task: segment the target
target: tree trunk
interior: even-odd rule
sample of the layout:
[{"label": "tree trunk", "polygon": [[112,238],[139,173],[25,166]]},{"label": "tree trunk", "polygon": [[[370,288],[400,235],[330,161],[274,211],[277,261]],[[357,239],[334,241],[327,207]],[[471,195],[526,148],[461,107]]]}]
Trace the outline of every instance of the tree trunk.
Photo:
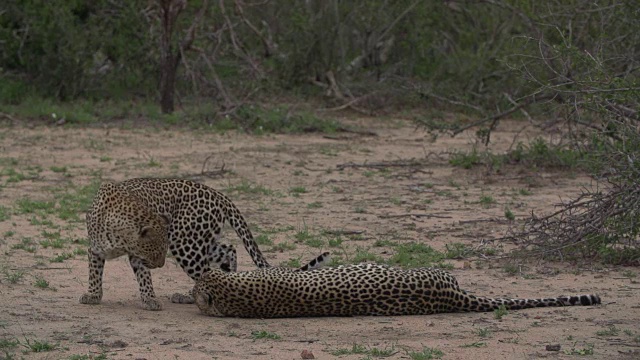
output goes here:
[{"label": "tree trunk", "polygon": [[171,51],[168,51],[162,59],[161,68],[160,91],[160,104],[162,113],[169,114],[175,110],[174,103],[175,81],[180,58],[179,53],[174,56]]},{"label": "tree trunk", "polygon": [[175,25],[180,12],[186,8],[187,4],[187,0],[159,0],[162,32],[160,47],[161,45],[160,84],[160,104],[162,113],[168,114],[174,112],[174,96],[177,70],[182,57],[183,52],[189,49],[194,40],[196,26],[203,16],[207,6],[207,0],[203,1],[201,9],[197,15],[191,26],[187,31],[183,40],[178,44],[174,54],[171,40]]},{"label": "tree trunk", "polygon": [[161,40],[160,89],[160,104],[162,113],[172,113],[174,110],[174,96],[177,67],[180,60],[180,48],[175,55],[172,46],[172,35],[178,14],[186,7],[186,0],[160,0],[159,2],[161,13],[161,24],[162,32],[160,42]]}]

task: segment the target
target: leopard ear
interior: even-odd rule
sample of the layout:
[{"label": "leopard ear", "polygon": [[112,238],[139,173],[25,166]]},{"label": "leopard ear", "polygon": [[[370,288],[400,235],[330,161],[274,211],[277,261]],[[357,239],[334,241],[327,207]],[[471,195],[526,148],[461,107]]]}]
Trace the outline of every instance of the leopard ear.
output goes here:
[{"label": "leopard ear", "polygon": [[152,228],[153,227],[147,226],[142,226],[139,232],[140,237],[143,238],[147,236],[150,230],[151,232]]},{"label": "leopard ear", "polygon": [[209,305],[210,307],[213,303],[213,299],[211,295],[206,293],[198,293],[196,296],[196,303],[205,305],[205,303]]}]

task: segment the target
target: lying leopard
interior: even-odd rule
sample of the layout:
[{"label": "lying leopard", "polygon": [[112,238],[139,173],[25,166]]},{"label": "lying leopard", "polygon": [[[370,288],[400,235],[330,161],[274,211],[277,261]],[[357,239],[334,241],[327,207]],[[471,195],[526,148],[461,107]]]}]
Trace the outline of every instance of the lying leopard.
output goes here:
[{"label": "lying leopard", "polygon": [[288,269],[274,268],[235,273],[227,273],[214,269],[204,274],[194,287],[195,301],[201,312],[207,315],[254,318],[299,317],[315,316],[420,315],[449,312],[484,312],[496,309],[503,305],[509,310],[537,307],[588,305],[600,304],[601,300],[597,295],[581,295],[539,299],[495,299],[471,295],[460,289],[456,279],[450,274],[439,269],[423,268],[406,270],[375,264],[358,264],[300,272],[294,272]]},{"label": "lying leopard", "polygon": [[[102,281],[105,260],[127,255],[137,279],[144,308],[148,310],[160,310],[162,306],[155,296],[149,269],[163,267],[168,249],[172,253],[177,262],[192,279],[197,280],[205,272],[212,268],[219,268],[225,271],[237,271],[237,262],[235,248],[218,243],[223,225],[227,221],[232,226],[256,265],[261,269],[270,266],[259,249],[244,218],[228,197],[213,189],[201,184],[179,179],[132,179],[117,183],[104,182],[99,189],[86,218],[90,247],[88,252],[89,262],[89,290],[79,299],[82,304],[99,304],[103,296]],[[191,295],[173,294],[172,302],[193,303]]]}]

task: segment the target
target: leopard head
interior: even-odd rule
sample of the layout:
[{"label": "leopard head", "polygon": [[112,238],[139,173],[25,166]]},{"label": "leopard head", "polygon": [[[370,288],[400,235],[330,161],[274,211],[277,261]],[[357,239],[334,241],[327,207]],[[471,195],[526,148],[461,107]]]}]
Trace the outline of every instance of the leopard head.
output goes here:
[{"label": "leopard head", "polygon": [[168,229],[169,220],[163,216],[158,216],[154,215],[149,217],[139,225],[137,234],[134,235],[136,239],[133,251],[134,255],[142,259],[144,265],[149,268],[159,268],[164,265],[169,246]]},{"label": "leopard head", "polygon": [[218,269],[213,269],[201,275],[203,276],[196,282],[193,291],[193,295],[197,306],[202,313],[209,316],[223,316],[223,314],[216,306],[213,293],[210,287],[215,286],[216,281],[227,275],[222,270]]}]

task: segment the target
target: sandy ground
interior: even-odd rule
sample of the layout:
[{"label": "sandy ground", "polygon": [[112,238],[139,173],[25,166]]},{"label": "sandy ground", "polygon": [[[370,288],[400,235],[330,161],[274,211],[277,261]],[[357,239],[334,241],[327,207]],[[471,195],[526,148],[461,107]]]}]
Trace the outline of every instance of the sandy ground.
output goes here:
[{"label": "sandy ground", "polygon": [[[611,268],[598,264],[545,263],[507,264],[497,258],[513,245],[488,241],[504,234],[508,225],[504,214],[507,207],[520,219],[533,211],[549,211],[563,197],[569,197],[591,181],[580,174],[511,168],[496,174],[480,169],[465,170],[448,165],[446,152],[470,150],[473,134],[441,138],[433,142],[429,134],[400,121],[370,120],[360,123],[379,135],[336,134],[326,137],[320,134],[251,136],[243,134],[114,126],[88,129],[53,127],[3,127],[0,135],[0,358],[55,359],[301,359],[305,349],[319,359],[356,359],[386,357],[393,359],[428,359],[417,354],[428,348],[440,350],[442,359],[570,359],[582,354],[594,359],[640,359],[640,286],[635,278],[638,268]],[[462,287],[477,295],[516,297],[545,297],[565,294],[596,293],[603,298],[603,306],[522,310],[496,319],[493,313],[446,314],[427,316],[287,319],[266,320],[205,317],[192,305],[171,304],[167,298],[176,291],[188,292],[193,283],[170,258],[162,269],[152,271],[156,294],[164,301],[165,309],[159,312],[142,311],[134,276],[124,257],[106,263],[105,292],[101,306],[80,305],[77,300],[87,287],[86,231],[81,210],[75,214],[80,220],[63,212],[67,199],[87,201],[87,193],[99,179],[119,180],[143,176],[176,176],[195,179],[229,194],[254,229],[254,236],[266,234],[274,245],[260,245],[272,264],[303,262],[328,249],[343,262],[353,261],[358,253],[389,260],[396,250],[392,244],[418,242],[446,252],[446,244],[459,243],[488,255],[447,261]],[[507,125],[493,137],[496,151],[507,149],[519,127]],[[402,160],[423,161],[422,167],[356,167],[348,164],[370,164]],[[241,270],[250,270],[254,266],[241,246],[238,252]],[[224,241],[240,245],[235,233],[227,226]],[[46,239],[60,239],[61,248],[48,247]],[[560,351],[546,351],[546,345],[561,344]],[[523,142],[536,135],[531,131],[520,134]],[[277,250],[278,244],[294,244],[294,249]],[[270,339],[255,335],[262,331],[280,338]],[[299,236],[302,231],[315,236],[313,241]],[[321,235],[328,232],[342,232],[340,245],[336,235]],[[491,197],[495,202],[481,203],[481,197]],[[215,174],[224,165],[224,175]]]}]

